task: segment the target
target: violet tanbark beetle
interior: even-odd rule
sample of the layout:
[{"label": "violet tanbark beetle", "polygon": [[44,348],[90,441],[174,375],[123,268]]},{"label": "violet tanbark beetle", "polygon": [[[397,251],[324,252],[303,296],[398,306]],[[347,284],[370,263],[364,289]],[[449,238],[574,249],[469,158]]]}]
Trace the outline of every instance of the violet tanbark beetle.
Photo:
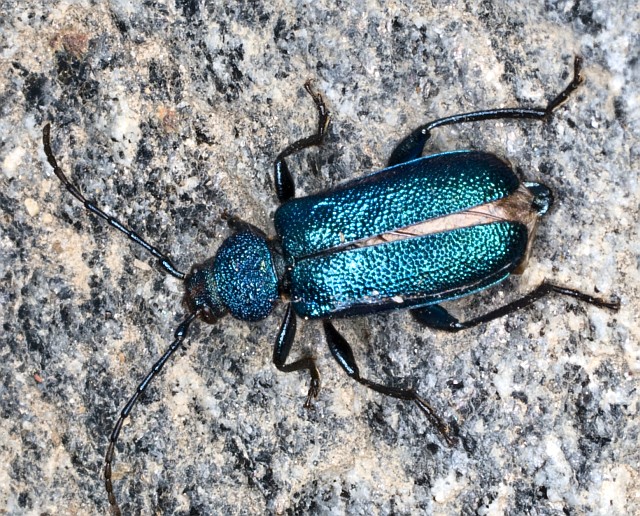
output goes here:
[{"label": "violet tanbark beetle", "polygon": [[267,317],[279,301],[286,304],[284,319],[274,344],[273,363],[282,372],[307,370],[311,380],[305,406],[319,393],[320,377],[314,358],[307,355],[287,364],[296,331],[296,318],[321,319],[330,351],[343,370],[356,381],[380,393],[415,403],[451,446],[457,441],[457,430],[440,418],[427,402],[414,391],[362,379],[351,348],[329,320],[406,308],[425,327],[455,332],[508,315],[552,293],[566,295],[603,308],[618,309],[618,301],[598,298],[545,281],[529,294],[474,319],[460,322],[438,303],[465,296],[497,284],[525,266],[538,218],[546,212],[553,201],[550,190],[542,184],[520,181],[506,161],[483,151],[456,151],[420,157],[433,129],[446,125],[495,119],[531,119],[545,122],[582,82],[580,57],[575,59],[573,80],[546,107],[491,109],[438,119],[417,128],[396,146],[385,169],[318,194],[296,199],[293,179],[285,158],[304,149],[322,143],[331,119],[321,96],[305,85],[315,104],[319,117],[316,133],[290,145],[277,156],[274,165],[276,194],[281,204],[275,214],[276,238],[269,239],[259,228],[233,218],[229,222],[234,233],[221,244],[215,256],[185,273],[178,271],[166,255],[85,198],[58,165],[51,148],[49,123],[43,128],[43,144],[48,161],[64,187],[88,209],[150,252],[170,275],[184,281],[187,316],[174,333],[174,341],[147,374],[121,412],[111,434],[105,458],[104,477],[108,498],[114,513],[120,513],[112,486],[112,466],[115,448],[123,423],[149,384],[183,342],[195,318],[212,324],[227,313],[240,320],[257,321]]}]

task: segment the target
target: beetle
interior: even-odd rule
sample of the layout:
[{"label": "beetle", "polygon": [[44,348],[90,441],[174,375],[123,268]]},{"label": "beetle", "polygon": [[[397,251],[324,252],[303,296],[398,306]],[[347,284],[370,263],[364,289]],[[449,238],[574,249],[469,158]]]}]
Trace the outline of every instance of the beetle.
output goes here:
[{"label": "beetle", "polygon": [[311,380],[305,404],[308,408],[320,390],[320,374],[312,355],[287,362],[295,338],[297,318],[321,320],[329,350],[343,370],[354,380],[379,393],[416,404],[449,445],[457,444],[458,427],[443,420],[417,392],[362,378],[350,345],[337,331],[330,320],[407,308],[420,325],[453,333],[515,312],[550,294],[566,295],[599,307],[618,310],[619,300],[600,298],[546,281],[528,294],[476,318],[461,322],[439,304],[491,287],[523,269],[527,259],[538,219],[547,212],[554,199],[549,188],[539,183],[520,181],[507,161],[487,152],[463,150],[420,157],[433,129],[446,125],[498,119],[528,119],[544,121],[582,84],[581,58],[575,57],[572,82],[544,107],[491,109],[441,118],[418,127],[395,147],[385,169],[318,194],[296,198],[294,181],[286,161],[289,156],[323,142],[331,119],[322,97],[306,83],[305,88],[313,100],[319,117],[316,132],[289,145],[274,160],[275,193],[281,204],[274,216],[276,238],[270,238],[257,227],[232,217],[228,221],[233,234],[224,240],[213,257],[192,267],[188,273],[180,272],[162,252],[83,196],[58,165],[50,143],[50,124],[43,127],[43,145],[48,162],[66,189],[90,211],[123,233],[154,256],[166,272],[185,283],[184,301],[188,314],[175,331],[173,342],[149,371],[125,405],[111,433],[105,457],[104,482],[112,512],[120,513],[111,479],[115,448],[124,422],[147,387],[186,338],[190,326],[196,318],[212,325],[225,315],[251,322],[265,319],[279,302],[285,302],[285,315],[275,341],[272,361],[280,372],[307,371]]}]

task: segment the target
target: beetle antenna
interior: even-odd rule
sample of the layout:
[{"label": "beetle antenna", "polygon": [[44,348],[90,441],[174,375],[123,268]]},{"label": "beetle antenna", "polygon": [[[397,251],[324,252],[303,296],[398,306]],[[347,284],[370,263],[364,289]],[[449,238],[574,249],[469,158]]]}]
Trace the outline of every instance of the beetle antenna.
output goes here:
[{"label": "beetle antenna", "polygon": [[150,383],[161,370],[170,357],[180,348],[187,334],[190,325],[195,318],[199,315],[199,310],[192,313],[179,325],[174,334],[174,340],[169,347],[157,361],[138,386],[135,392],[127,402],[122,410],[109,438],[109,444],[105,455],[104,468],[104,476],[105,486],[113,514],[120,516],[121,512],[114,493],[112,479],[112,466],[115,453],[115,449],[124,420],[129,416],[133,408]]},{"label": "beetle antenna", "polygon": [[43,140],[44,150],[49,164],[53,169],[55,174],[69,192],[81,202],[86,210],[100,217],[106,221],[112,226],[126,235],[133,241],[141,246],[159,260],[161,266],[171,275],[181,280],[185,279],[185,273],[178,271],[166,255],[161,252],[155,247],[147,242],[135,232],[129,229],[113,217],[107,214],[92,202],[88,201],[77,187],[72,183],[69,180],[57,163],[56,159],[52,151],[50,139],[50,125],[48,122],[43,129]]}]

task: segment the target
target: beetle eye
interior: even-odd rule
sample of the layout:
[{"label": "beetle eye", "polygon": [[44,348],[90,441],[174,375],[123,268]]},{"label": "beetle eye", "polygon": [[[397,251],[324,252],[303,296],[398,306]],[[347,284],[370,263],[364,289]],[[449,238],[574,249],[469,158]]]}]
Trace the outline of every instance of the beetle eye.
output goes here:
[{"label": "beetle eye", "polygon": [[209,324],[214,324],[219,319],[217,318],[209,307],[205,307],[200,313],[200,318],[205,322]]}]

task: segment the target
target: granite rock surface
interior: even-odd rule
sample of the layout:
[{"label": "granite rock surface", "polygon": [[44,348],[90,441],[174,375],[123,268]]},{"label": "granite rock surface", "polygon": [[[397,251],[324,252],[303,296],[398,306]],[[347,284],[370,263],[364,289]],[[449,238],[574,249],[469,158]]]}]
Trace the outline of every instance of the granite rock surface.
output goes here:
[{"label": "granite rock surface", "polygon": [[336,322],[353,346],[364,376],[414,386],[448,420],[457,422],[466,443],[449,449],[415,407],[380,396],[349,380],[328,355],[319,323],[300,323],[293,357],[307,351],[317,355],[324,386],[312,410],[302,408],[308,380],[304,375],[279,373],[271,363],[272,345],[283,314],[282,306],[263,322],[250,324],[227,318],[214,325],[194,324],[187,343],[155,381],[124,427],[114,463],[115,491],[126,514],[640,514],[639,437],[639,206],[638,165],[640,125],[639,7],[631,0],[565,2],[487,1],[228,2],[74,2],[3,2],[0,29],[0,368],[0,514],[105,514],[109,510],[100,473],[108,437],[119,411],[185,317],[180,282],[164,274],[149,255],[87,212],[61,186],[46,162],[41,141],[42,125],[51,122],[53,147],[61,165],[82,191],[172,257],[182,271],[212,255],[229,231],[224,216],[236,215],[273,235],[272,218],[277,207],[271,170],[274,157],[289,143],[315,130],[316,113],[302,86],[310,78],[334,114],[326,144],[289,160],[300,196],[382,168],[395,143],[416,126],[435,118],[484,108],[545,105],[569,81],[574,55],[583,56],[586,83],[547,124],[499,120],[435,130],[426,153],[465,148],[486,150],[509,159],[523,179],[543,182],[554,190],[555,206],[542,221],[526,273],[476,297],[451,304],[453,313],[471,316],[529,291],[545,278],[622,301],[618,314],[554,296],[510,317],[452,336],[418,328],[406,312]]}]

